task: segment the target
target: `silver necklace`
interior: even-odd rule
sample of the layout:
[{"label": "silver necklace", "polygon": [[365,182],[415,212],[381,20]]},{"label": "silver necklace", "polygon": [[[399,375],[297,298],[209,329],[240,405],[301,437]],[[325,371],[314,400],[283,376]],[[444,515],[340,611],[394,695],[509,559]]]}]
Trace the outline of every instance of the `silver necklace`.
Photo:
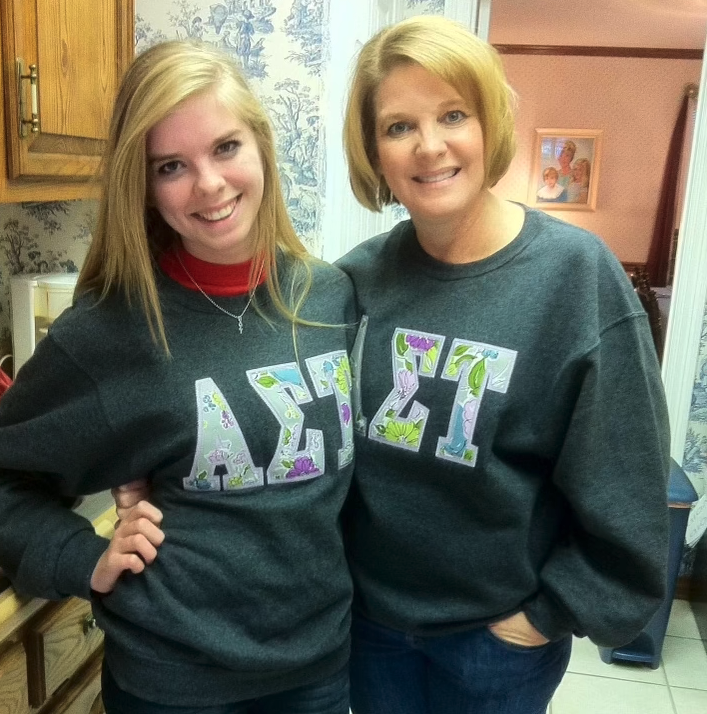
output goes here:
[{"label": "silver necklace", "polygon": [[[238,324],[239,334],[243,334],[243,317],[250,306],[256,289],[250,290],[248,302],[242,312],[238,315],[232,313],[221,306],[212,299],[201,287],[192,276],[185,266],[178,252],[176,252],[177,259],[185,273],[195,287],[210,303],[220,311],[233,319],[237,320]],[[256,288],[259,283],[262,275],[263,267],[262,264],[256,282]]]}]

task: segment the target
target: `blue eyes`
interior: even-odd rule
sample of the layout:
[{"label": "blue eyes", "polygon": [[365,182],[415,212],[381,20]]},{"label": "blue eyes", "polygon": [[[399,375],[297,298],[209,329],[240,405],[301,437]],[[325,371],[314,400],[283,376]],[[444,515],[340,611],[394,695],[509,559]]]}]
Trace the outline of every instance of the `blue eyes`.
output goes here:
[{"label": "blue eyes", "polygon": [[447,118],[448,123],[458,123],[464,120],[467,115],[463,112],[459,110],[453,110],[446,115],[446,120]]},{"label": "blue eyes", "polygon": [[[236,139],[226,141],[216,146],[214,150],[214,155],[228,159],[235,155],[243,143]],[[181,160],[176,159],[168,161],[163,164],[156,166],[155,173],[160,176],[167,177],[174,175],[186,166],[185,162]]]},{"label": "blue eyes", "polygon": [[405,123],[401,122],[396,122],[390,126],[387,132],[389,136],[397,136],[401,135],[405,133],[405,131],[409,129],[409,125]]},{"label": "blue eyes", "polygon": [[180,168],[181,162],[175,160],[166,163],[162,165],[157,168],[157,173],[161,175],[166,176],[170,175],[176,172]]},{"label": "blue eyes", "polygon": [[215,152],[219,154],[228,153],[234,153],[241,146],[241,142],[236,140],[229,140],[218,146]]},{"label": "blue eyes", "polygon": [[[399,121],[390,125],[386,131],[386,135],[394,138],[403,136],[414,128],[414,124],[406,121]],[[461,110],[451,110],[443,115],[440,119],[440,123],[448,125],[456,125],[462,123],[469,115]]]}]

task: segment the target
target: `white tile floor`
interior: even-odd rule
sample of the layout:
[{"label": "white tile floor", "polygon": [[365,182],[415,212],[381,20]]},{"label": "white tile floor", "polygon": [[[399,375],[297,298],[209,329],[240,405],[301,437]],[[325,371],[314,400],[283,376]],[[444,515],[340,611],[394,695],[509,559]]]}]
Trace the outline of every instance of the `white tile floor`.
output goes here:
[{"label": "white tile floor", "polygon": [[663,649],[661,666],[656,671],[645,665],[614,663],[607,665],[602,662],[596,647],[586,639],[575,639],[568,671],[551,704],[548,714],[707,714],[707,642],[701,639],[692,608],[700,608],[700,616],[707,615],[706,606],[676,600],[673,604],[672,612]]}]

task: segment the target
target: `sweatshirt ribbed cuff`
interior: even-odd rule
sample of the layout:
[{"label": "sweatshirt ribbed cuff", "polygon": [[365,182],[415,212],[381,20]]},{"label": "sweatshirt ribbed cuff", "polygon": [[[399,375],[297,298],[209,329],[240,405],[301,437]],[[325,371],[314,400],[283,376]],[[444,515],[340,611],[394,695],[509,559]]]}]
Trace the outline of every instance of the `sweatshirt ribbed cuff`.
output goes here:
[{"label": "sweatshirt ribbed cuff", "polygon": [[64,545],[55,570],[55,590],[63,596],[77,596],[84,599],[90,599],[91,595],[90,581],[97,562],[108,546],[109,541],[97,535],[90,526],[74,534]]},{"label": "sweatshirt ribbed cuff", "polygon": [[[525,603],[522,609],[533,626],[543,635],[551,641],[556,641],[573,633],[576,624],[568,613],[564,609],[541,592],[539,592],[535,598]],[[583,633],[575,633],[581,637]]]}]

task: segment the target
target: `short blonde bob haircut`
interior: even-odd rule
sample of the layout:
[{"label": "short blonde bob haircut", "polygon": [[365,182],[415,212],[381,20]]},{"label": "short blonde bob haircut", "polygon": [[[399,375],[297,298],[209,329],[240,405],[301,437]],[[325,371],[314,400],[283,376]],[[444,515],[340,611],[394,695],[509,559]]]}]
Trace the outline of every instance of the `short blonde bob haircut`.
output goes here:
[{"label": "short blonde bob haircut", "polygon": [[381,83],[389,72],[400,65],[417,64],[454,88],[469,106],[477,111],[484,137],[485,189],[495,185],[506,172],[515,152],[514,118],[515,94],[508,84],[498,53],[493,47],[475,36],[461,24],[440,16],[416,16],[385,28],[367,42],[360,51],[354,71],[344,125],[344,145],[348,163],[351,186],[358,201],[371,211],[379,211],[386,205],[398,202],[377,169],[376,126],[376,94]]},{"label": "short blonde bob haircut", "polygon": [[[278,310],[295,322],[297,311],[312,281],[307,251],[297,236],[288,216],[279,181],[272,130],[261,104],[252,92],[234,62],[225,54],[207,45],[188,41],[166,41],[150,48],[135,59],[124,76],[115,104],[102,167],[102,192],[96,230],[78,282],[77,294],[95,290],[101,300],[112,292],[121,291],[128,300],[137,299],[145,314],[152,335],[169,353],[155,277],[155,266],[160,254],[173,249],[180,241],[179,236],[150,204],[146,143],[147,133],[186,100],[200,94],[214,91],[220,102],[253,131],[263,164],[264,192],[254,229],[254,253],[249,282],[253,290],[263,266],[267,276],[266,283],[271,299]],[[294,307],[282,297],[275,261],[280,249],[299,260],[305,268],[305,279]]]}]

